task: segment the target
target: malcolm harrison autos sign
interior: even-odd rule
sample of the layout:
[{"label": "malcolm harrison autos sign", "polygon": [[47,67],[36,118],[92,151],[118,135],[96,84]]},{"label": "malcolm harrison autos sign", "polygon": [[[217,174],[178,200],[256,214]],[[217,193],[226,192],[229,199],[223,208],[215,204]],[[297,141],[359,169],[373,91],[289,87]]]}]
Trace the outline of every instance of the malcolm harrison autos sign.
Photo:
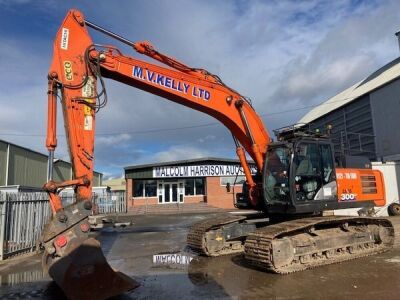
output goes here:
[{"label": "malcolm harrison autos sign", "polygon": [[[183,177],[199,177],[222,176],[229,176],[244,175],[242,166],[238,165],[216,165],[203,165],[181,166],[169,166],[153,167],[153,178],[160,178]],[[250,165],[250,169],[253,175],[257,172],[255,165]]]}]

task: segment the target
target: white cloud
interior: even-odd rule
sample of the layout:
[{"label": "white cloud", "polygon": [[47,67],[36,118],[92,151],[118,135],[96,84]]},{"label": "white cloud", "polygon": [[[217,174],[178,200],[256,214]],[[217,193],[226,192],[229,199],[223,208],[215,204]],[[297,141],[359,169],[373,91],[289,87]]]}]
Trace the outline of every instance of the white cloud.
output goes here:
[{"label": "white cloud", "polygon": [[152,155],[149,160],[149,161],[156,162],[165,162],[179,160],[190,159],[201,158],[205,157],[210,156],[210,154],[207,150],[201,149],[195,147],[185,146],[177,145],[179,146],[173,146],[169,148],[164,151],[161,151]]},{"label": "white cloud", "polygon": [[119,134],[107,136],[101,136],[97,137],[97,144],[100,145],[115,145],[119,143],[128,141],[132,138],[131,137],[129,134],[123,133],[121,134]]},{"label": "white cloud", "polygon": [[212,141],[216,139],[216,136],[214,135],[206,135],[205,137],[197,139],[197,142],[202,143],[204,143],[208,141]]},{"label": "white cloud", "polygon": [[[305,54],[295,55],[290,62],[284,65],[282,72],[278,73],[276,79],[277,85],[273,97],[285,103],[297,103],[304,104],[320,102],[369,75],[373,71],[398,56],[398,51],[396,47],[396,41],[393,35],[400,23],[400,16],[396,13],[399,5],[396,1],[389,1],[379,7],[363,4],[350,15],[342,13],[340,22],[335,22],[332,27],[323,26],[322,35],[314,37],[314,45],[308,48]],[[306,28],[310,32],[316,32],[315,28]],[[324,20],[321,25],[326,25]]]},{"label": "white cloud", "polygon": [[106,180],[119,179],[124,180],[125,176],[125,174],[116,174],[107,172],[103,172],[103,183]]}]

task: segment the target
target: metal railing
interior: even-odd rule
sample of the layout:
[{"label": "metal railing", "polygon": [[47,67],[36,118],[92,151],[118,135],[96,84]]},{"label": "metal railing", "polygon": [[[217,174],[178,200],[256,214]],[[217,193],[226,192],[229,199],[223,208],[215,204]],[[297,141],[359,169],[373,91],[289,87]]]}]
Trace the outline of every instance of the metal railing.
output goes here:
[{"label": "metal railing", "polygon": [[50,218],[51,214],[48,197],[46,193],[35,192],[25,193],[21,192],[13,193],[0,192],[0,260],[13,255],[23,252],[27,252],[34,251],[39,240],[44,226]]},{"label": "metal railing", "polygon": [[100,195],[94,194],[92,199],[93,203],[93,213],[94,215],[98,214],[121,213],[126,213],[127,211],[127,207],[125,199],[125,194],[123,193],[120,193],[116,194],[112,194]]},{"label": "metal railing", "polygon": [[[92,215],[104,214],[115,213],[127,213],[127,207],[125,199],[125,193],[110,193],[100,194],[92,193],[92,200],[93,206],[92,211]],[[75,202],[76,198],[74,194],[61,194],[61,198],[63,206],[66,206]]]},{"label": "metal railing", "polygon": [[[13,256],[19,253],[31,252],[35,250],[41,236],[43,228],[51,216],[51,211],[47,193],[39,192],[14,192],[10,193],[4,192],[0,192],[0,261],[8,257]],[[124,194],[107,194],[103,196],[93,194],[93,215],[99,214],[122,213],[127,213],[127,208]],[[72,196],[62,197],[63,205],[72,204],[76,197]]]},{"label": "metal railing", "polygon": [[345,131],[347,132],[341,131],[340,134],[340,145],[342,153],[342,154],[365,153],[372,153],[376,154],[375,152],[370,149],[368,149],[364,148],[366,144],[370,144],[375,142],[374,141],[375,136],[371,134],[360,133]]}]

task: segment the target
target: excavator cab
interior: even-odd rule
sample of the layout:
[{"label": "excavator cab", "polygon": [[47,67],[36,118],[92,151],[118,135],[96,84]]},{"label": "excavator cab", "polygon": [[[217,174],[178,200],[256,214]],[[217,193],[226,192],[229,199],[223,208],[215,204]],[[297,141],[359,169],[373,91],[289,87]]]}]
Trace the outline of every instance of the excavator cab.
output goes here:
[{"label": "excavator cab", "polygon": [[334,159],[331,142],[327,139],[321,138],[301,138],[292,140],[272,143],[267,151],[265,161],[263,186],[265,203],[269,213],[312,213],[321,211],[331,204],[337,203],[337,190]]}]

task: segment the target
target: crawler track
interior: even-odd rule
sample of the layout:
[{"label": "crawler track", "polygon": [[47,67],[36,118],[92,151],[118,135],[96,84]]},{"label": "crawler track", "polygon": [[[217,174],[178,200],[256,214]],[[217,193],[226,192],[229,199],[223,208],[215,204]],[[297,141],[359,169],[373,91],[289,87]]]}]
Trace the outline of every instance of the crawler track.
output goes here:
[{"label": "crawler track", "polygon": [[258,268],[275,273],[286,274],[325,265],[336,263],[383,252],[393,247],[395,235],[392,223],[388,219],[348,217],[319,217],[291,221],[265,227],[258,229],[247,237],[245,244],[245,258],[252,265]]},{"label": "crawler track", "polygon": [[236,222],[246,219],[246,217],[240,216],[224,215],[202,221],[195,224],[190,228],[187,238],[187,242],[189,247],[201,255],[208,256],[216,256],[228,254],[238,252],[242,252],[244,248],[240,249],[232,249],[229,243],[224,243],[223,247],[217,249],[210,247],[211,238],[213,240],[218,239],[218,236],[209,236],[207,233],[218,229],[225,225]]},{"label": "crawler track", "polygon": [[386,217],[386,219],[390,221],[392,224],[394,229],[395,235],[394,248],[400,248],[400,216],[394,216],[390,217]]}]

